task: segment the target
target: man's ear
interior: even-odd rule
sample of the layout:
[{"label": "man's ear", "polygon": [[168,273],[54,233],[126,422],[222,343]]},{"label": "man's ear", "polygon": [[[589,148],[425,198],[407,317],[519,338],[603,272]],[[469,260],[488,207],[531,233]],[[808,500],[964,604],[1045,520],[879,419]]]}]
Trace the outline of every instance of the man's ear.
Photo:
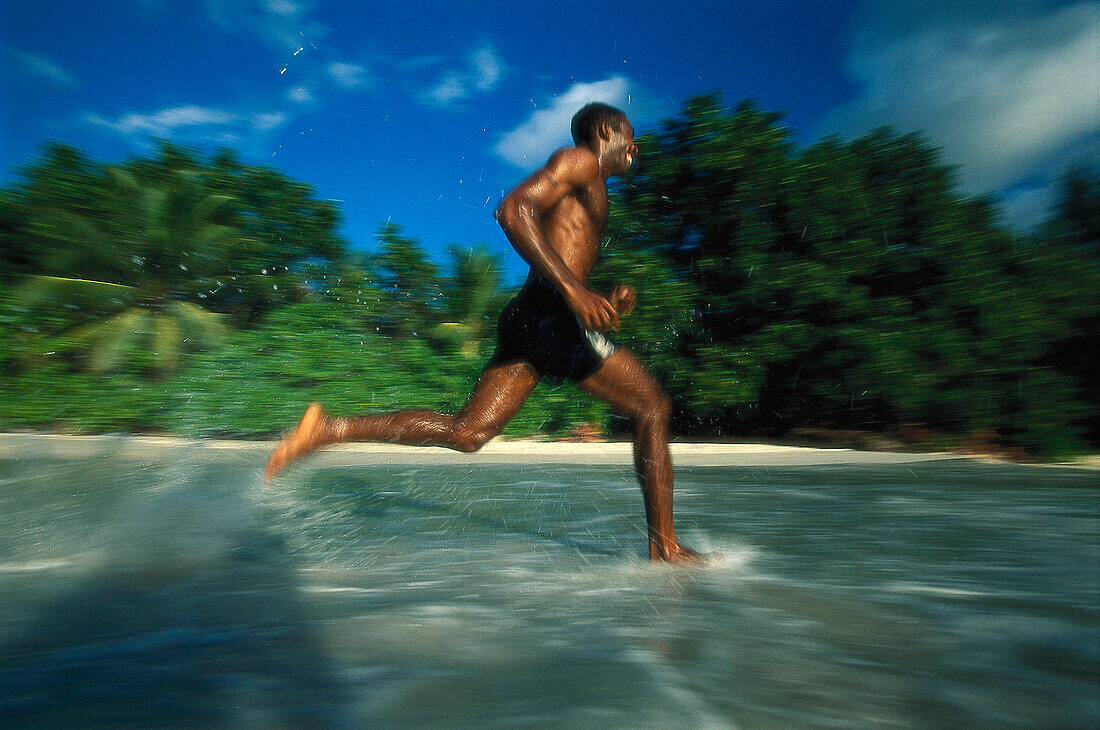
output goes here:
[{"label": "man's ear", "polygon": [[615,130],[609,122],[605,122],[600,125],[598,135],[604,140],[609,142],[610,141]]}]

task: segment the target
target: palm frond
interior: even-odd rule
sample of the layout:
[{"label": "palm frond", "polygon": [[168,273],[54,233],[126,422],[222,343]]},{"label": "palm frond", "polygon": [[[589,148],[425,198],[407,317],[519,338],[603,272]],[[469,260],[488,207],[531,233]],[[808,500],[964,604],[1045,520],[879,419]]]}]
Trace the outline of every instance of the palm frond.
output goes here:
[{"label": "palm frond", "polygon": [[178,323],[181,331],[187,340],[203,347],[212,346],[220,343],[228,333],[229,329],[222,321],[221,315],[211,312],[191,303],[179,301],[173,301],[168,306],[167,311]]},{"label": "palm frond", "polygon": [[14,291],[16,300],[21,306],[31,309],[45,305],[51,306],[87,309],[96,308],[100,310],[120,309],[131,302],[136,292],[133,287],[115,283],[76,278],[40,275],[30,275]]},{"label": "palm frond", "polygon": [[194,225],[200,226],[214,218],[217,213],[229,204],[237,201],[233,196],[222,194],[208,194],[196,203],[190,212],[189,217]]},{"label": "palm frond", "polygon": [[112,166],[106,169],[108,176],[114,185],[121,190],[125,190],[128,192],[139,191],[141,187],[136,178],[131,172],[122,168]]},{"label": "palm frond", "polygon": [[231,226],[216,224],[207,224],[200,227],[194,237],[194,240],[200,250],[204,250],[216,244],[227,242],[232,242],[241,239],[241,232],[239,228]]},{"label": "palm frond", "polygon": [[162,251],[166,248],[171,235],[168,224],[171,215],[168,209],[170,190],[164,188],[154,187],[142,191],[140,201],[142,220],[146,234],[150,239],[154,250]]},{"label": "palm frond", "polygon": [[136,308],[131,308],[102,323],[95,332],[93,339],[87,343],[89,347],[89,369],[99,374],[115,369],[121,362],[124,356],[143,339],[148,336],[151,316],[149,311]]},{"label": "palm frond", "polygon": [[182,331],[179,322],[173,317],[164,313],[154,316],[153,329],[152,352],[157,371],[167,373],[174,371],[178,366],[182,340]]}]

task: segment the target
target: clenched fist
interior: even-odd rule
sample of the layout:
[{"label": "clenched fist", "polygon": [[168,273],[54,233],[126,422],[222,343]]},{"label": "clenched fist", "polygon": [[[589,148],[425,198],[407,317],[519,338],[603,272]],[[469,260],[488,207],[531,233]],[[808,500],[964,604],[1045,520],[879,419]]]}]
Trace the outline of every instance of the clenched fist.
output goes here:
[{"label": "clenched fist", "polygon": [[620,284],[616,286],[611,293],[610,298],[611,303],[621,317],[628,315],[634,310],[636,303],[636,294],[634,288],[629,286]]}]

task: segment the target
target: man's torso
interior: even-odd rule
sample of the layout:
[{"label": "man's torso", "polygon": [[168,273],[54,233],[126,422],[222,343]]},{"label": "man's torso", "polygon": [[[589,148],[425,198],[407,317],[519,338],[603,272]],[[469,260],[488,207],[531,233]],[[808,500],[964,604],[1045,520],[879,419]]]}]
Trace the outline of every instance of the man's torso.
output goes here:
[{"label": "man's torso", "polygon": [[606,184],[602,178],[596,177],[585,185],[576,187],[543,217],[543,229],[547,240],[573,274],[582,282],[586,282],[598,257],[599,239],[608,217],[608,196]]},{"label": "man's torso", "polygon": [[[585,329],[556,286],[541,276],[533,268],[522,291],[505,308],[498,325],[498,346],[494,361],[506,361],[519,357],[527,360],[542,373],[558,379],[567,379],[579,382],[596,371],[615,349],[615,345],[602,334]],[[547,242],[574,276],[582,283],[586,283],[598,257],[600,238],[608,217],[609,204],[606,180],[594,169],[592,177],[575,186],[541,217],[541,228]]]}]

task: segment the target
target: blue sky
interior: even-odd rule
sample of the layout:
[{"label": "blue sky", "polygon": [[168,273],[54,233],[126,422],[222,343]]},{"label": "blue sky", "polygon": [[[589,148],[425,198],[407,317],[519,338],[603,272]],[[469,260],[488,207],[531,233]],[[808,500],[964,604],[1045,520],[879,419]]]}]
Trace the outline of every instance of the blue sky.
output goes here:
[{"label": "blue sky", "polygon": [[147,153],[155,136],[206,150],[233,146],[247,162],[273,165],[316,188],[318,197],[339,200],[345,217],[341,232],[353,245],[371,248],[379,225],[390,219],[437,253],[449,244],[484,244],[503,255],[513,279],[524,269],[490,215],[501,195],[568,140],[568,117],[587,100],[605,100],[627,109],[640,133],[678,112],[687,97],[718,88],[729,103],[756,97],[765,108],[784,112],[798,142],[806,145],[831,132],[847,139],[885,124],[924,132],[958,171],[965,192],[998,194],[1006,219],[1022,227],[1041,219],[1052,198],[1051,185],[1072,161],[1097,161],[1100,136],[1100,2],[901,0],[710,2],[369,2],[312,0],[4,0],[0,5],[0,182],[11,181],[49,139],[75,145],[98,159],[115,160]]}]

